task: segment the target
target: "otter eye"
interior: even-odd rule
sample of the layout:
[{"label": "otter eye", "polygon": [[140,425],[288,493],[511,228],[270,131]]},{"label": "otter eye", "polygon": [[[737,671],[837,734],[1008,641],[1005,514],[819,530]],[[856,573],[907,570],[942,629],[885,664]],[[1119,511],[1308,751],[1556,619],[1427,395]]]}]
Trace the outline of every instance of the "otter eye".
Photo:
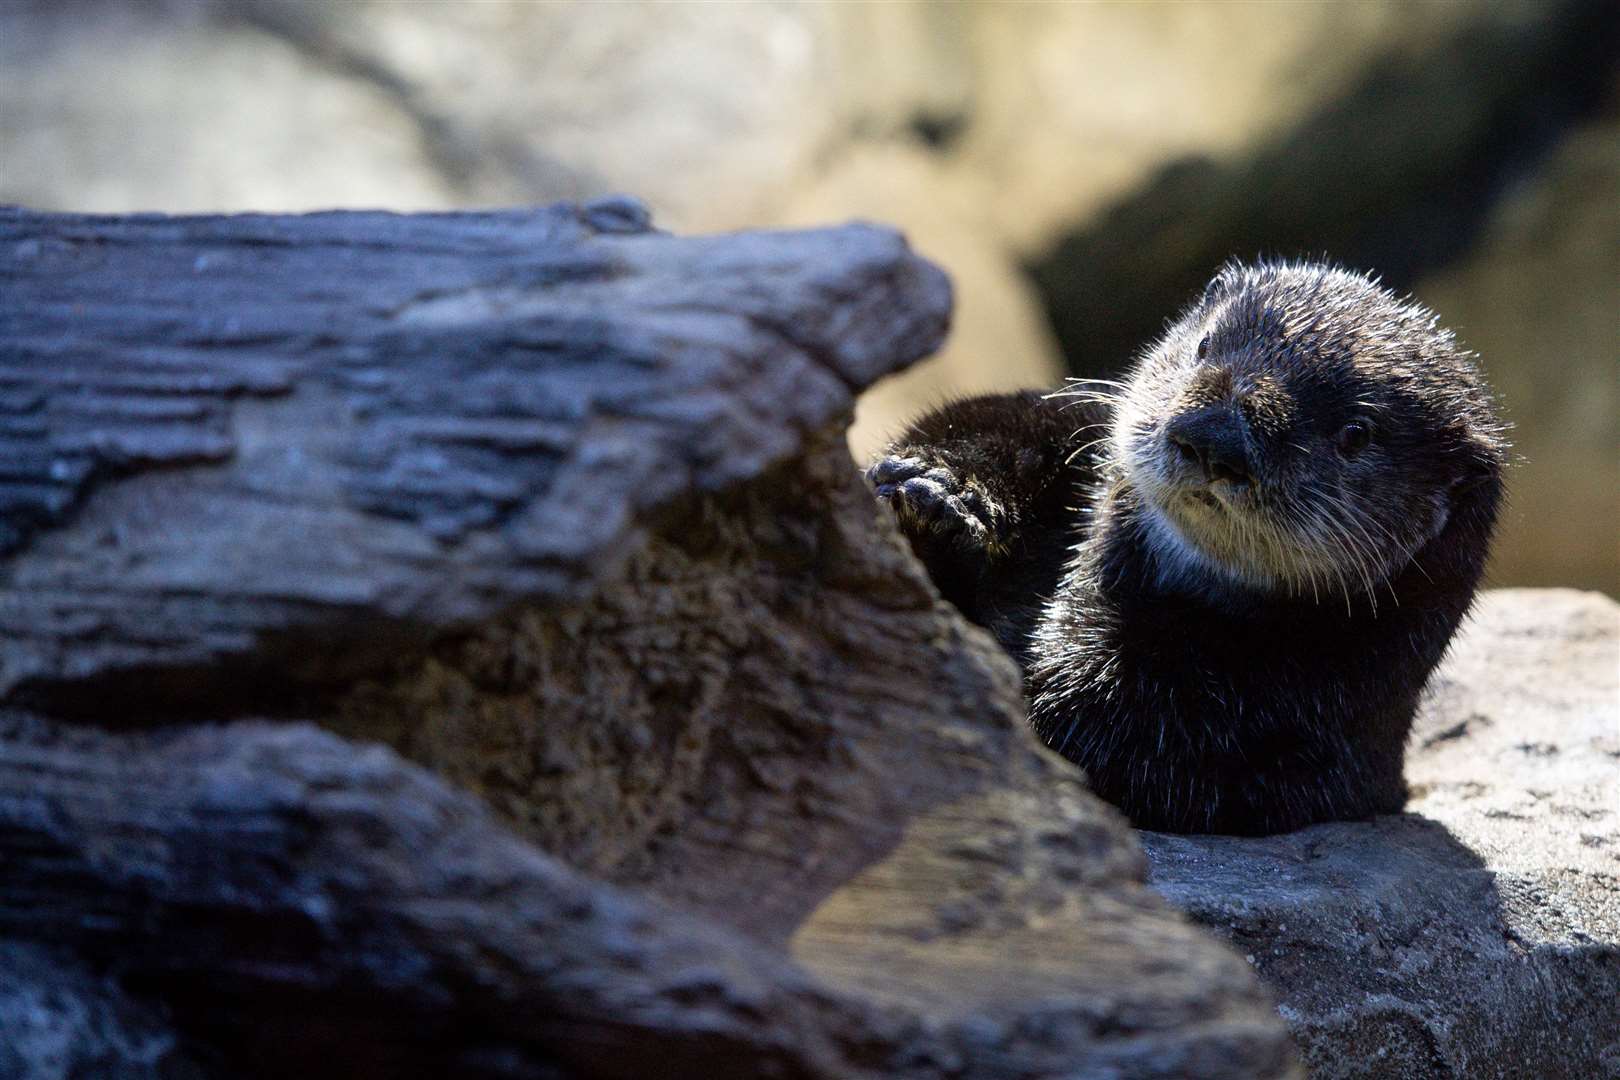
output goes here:
[{"label": "otter eye", "polygon": [[1365,449],[1371,439],[1371,427],[1366,421],[1354,420],[1346,424],[1339,432],[1337,438],[1337,446],[1340,453],[1347,457],[1352,457]]},{"label": "otter eye", "polygon": [[1196,358],[1201,360],[1207,358],[1210,342],[1209,335],[1205,335],[1199,342],[1196,348]]}]

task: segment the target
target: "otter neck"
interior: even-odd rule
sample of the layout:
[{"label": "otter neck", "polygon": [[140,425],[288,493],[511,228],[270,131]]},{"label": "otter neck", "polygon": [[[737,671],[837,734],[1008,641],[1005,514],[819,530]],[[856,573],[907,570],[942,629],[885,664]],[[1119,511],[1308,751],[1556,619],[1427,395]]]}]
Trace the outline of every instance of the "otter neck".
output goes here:
[{"label": "otter neck", "polygon": [[1098,508],[1092,541],[1081,554],[1095,561],[1096,582],[1105,592],[1126,593],[1137,596],[1202,602],[1219,607],[1251,608],[1264,604],[1276,605],[1297,599],[1285,589],[1251,579],[1215,559],[1188,541],[1174,524],[1152,507],[1127,479],[1118,481]]}]

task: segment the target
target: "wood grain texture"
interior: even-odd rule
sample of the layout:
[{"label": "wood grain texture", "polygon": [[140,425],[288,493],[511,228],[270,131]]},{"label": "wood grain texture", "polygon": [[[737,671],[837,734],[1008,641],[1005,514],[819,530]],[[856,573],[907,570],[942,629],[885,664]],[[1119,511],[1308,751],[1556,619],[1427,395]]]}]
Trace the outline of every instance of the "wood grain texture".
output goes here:
[{"label": "wood grain texture", "polygon": [[[0,985],[0,1029],[54,992],[47,1032],[101,1031],[113,1053],[79,1063],[108,1076],[644,1077],[1289,1077],[1298,1072],[1282,1023],[1252,971],[1149,892],[1130,830],[1027,730],[1015,665],[940,599],[849,458],[842,437],[855,391],[935,346],[949,318],[945,280],[888,231],[866,227],[683,240],[652,233],[632,203],[505,214],[95,220],[8,212],[0,374],[16,456],[0,589],[0,942],[18,966]],[[22,1061],[32,1077],[56,1060],[37,1038]]]},{"label": "wood grain texture", "polygon": [[626,202],[471,215],[318,214],[300,217],[96,218],[0,210],[0,698],[137,672],[185,671],[192,682],[227,658],[285,681],[338,679],[373,663],[380,641],[470,623],[522,599],[569,595],[631,549],[647,517],[676,497],[733,486],[797,451],[805,435],[848,411],[855,391],[936,347],[948,325],[949,287],[941,272],[911,254],[897,234],[873,226],[681,240],[649,230],[643,210]]},{"label": "wood grain texture", "polygon": [[[184,729],[161,737],[65,731],[15,716],[0,722],[0,844],[7,870],[0,896],[0,935],[64,949],[163,1002],[187,1045],[230,1064],[222,1075],[716,1077],[1042,1077],[1054,1075],[1289,1076],[1286,1046],[1236,958],[1226,956],[1140,891],[1100,882],[1094,895],[1050,896],[1044,910],[1005,896],[997,926],[918,932],[931,918],[905,890],[877,888],[900,925],[845,927],[842,951],[809,940],[789,955],[718,925],[588,879],[513,837],[475,800],[379,748],[363,749],[307,726],[257,723]],[[943,886],[962,855],[947,848],[919,851]],[[10,977],[60,983],[58,968],[22,966]],[[955,831],[985,842],[977,814],[960,810]],[[1006,851],[1028,885],[1031,865],[1016,848]],[[175,1075],[125,1065],[107,1075]]]}]

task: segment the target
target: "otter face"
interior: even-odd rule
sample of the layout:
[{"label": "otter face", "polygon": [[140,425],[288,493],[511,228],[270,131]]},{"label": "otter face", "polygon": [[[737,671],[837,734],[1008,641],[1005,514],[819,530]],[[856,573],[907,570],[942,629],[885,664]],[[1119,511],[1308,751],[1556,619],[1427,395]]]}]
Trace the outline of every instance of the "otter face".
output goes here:
[{"label": "otter face", "polygon": [[1142,498],[1148,534],[1165,576],[1316,596],[1367,594],[1409,565],[1422,548],[1447,526],[1456,494],[1483,480],[1497,481],[1503,449],[1491,399],[1469,359],[1431,313],[1358,275],[1318,265],[1269,264],[1256,267],[1228,266],[1140,362],[1117,404],[1111,437],[1113,466]]}]

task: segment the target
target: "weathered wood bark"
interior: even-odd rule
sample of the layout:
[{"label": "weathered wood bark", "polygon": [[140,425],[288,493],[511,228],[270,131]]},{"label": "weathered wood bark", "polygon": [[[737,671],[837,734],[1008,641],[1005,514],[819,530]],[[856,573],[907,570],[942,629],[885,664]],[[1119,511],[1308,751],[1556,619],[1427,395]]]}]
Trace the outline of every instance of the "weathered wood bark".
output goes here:
[{"label": "weathered wood bark", "polygon": [[0,929],[41,972],[29,985],[107,986],[183,1033],[173,1068],[128,1060],[113,1075],[343,1073],[530,1076],[1282,1076],[1295,1070],[1281,1024],[1243,962],[1193,929],[1143,887],[1144,862],[1122,822],[1026,732],[1012,663],[938,599],[859,479],[839,439],[855,390],[936,346],[948,321],[948,286],[892,233],[868,227],[685,240],[650,233],[633,203],[490,215],[96,220],[8,211],[0,220],[0,437],[7,449],[0,623]]},{"label": "weathered wood bark", "polygon": [[784,962],[731,934],[595,885],[503,833],[474,803],[382,751],[364,751],[304,726],[260,726],[189,731],[151,746],[126,739],[33,743],[25,730],[11,729],[0,774],[8,805],[0,840],[12,857],[0,918],[8,931],[33,940],[68,943],[132,976],[162,985],[166,996],[256,1058],[274,1060],[288,1039],[305,1055],[332,1054],[355,1076],[380,1068],[449,1076],[481,1059],[608,1076],[712,1076],[716,1062],[753,1060],[788,1075],[841,1076],[835,1030],[869,1040],[863,1021],[884,1017],[849,1012]]},{"label": "weathered wood bark", "polygon": [[678,241],[649,232],[637,206],[611,203],[586,211],[447,216],[336,214],[300,218],[92,219],[7,213],[0,218],[5,298],[0,314],[0,454],[0,550],[10,554],[0,596],[0,694],[31,687],[41,694],[115,674],[127,696],[135,673],[187,669],[187,695],[207,676],[222,696],[260,696],[270,687],[240,675],[270,673],[279,688],[347,676],[393,638],[487,617],[519,599],[565,596],[625,555],[647,513],[685,494],[719,490],[784,458],[850,405],[851,392],[934,347],[948,320],[948,283],[890,233],[870,228]]}]

